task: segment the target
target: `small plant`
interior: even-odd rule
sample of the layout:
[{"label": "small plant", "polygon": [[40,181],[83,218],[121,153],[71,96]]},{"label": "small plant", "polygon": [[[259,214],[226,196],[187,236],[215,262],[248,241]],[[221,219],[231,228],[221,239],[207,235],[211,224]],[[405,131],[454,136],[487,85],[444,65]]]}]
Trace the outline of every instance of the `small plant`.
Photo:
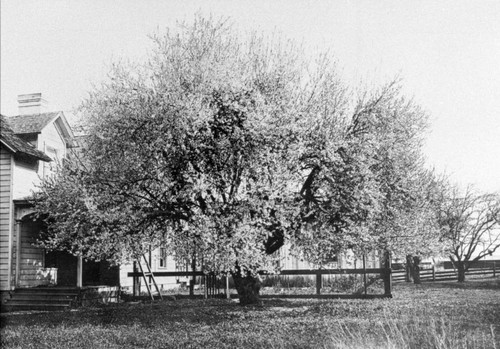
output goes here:
[{"label": "small plant", "polygon": [[354,292],[357,287],[362,284],[362,280],[359,280],[359,275],[338,275],[340,276],[335,275],[334,277],[330,277],[323,281],[323,286],[330,289],[332,293],[350,293]]},{"label": "small plant", "polygon": [[299,288],[314,287],[314,279],[310,277],[304,276],[290,276],[286,275],[284,276],[274,275],[266,276],[262,283],[262,287],[284,288]]}]

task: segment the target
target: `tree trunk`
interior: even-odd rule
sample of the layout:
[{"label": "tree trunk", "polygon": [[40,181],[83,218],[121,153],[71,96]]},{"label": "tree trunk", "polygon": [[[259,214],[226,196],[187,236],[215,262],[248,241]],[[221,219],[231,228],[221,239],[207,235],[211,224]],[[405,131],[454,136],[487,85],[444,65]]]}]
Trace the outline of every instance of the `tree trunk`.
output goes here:
[{"label": "tree trunk", "polygon": [[460,261],[459,261],[456,263],[458,275],[458,282],[464,282],[465,280],[465,273],[466,269],[464,263]]},{"label": "tree trunk", "polygon": [[259,292],[261,287],[260,277],[253,277],[250,273],[246,273],[242,274],[238,267],[236,272],[232,274],[233,280],[237,291],[239,296],[240,305],[260,305],[261,301],[259,296]]},{"label": "tree trunk", "polygon": [[420,266],[421,258],[418,256],[414,256],[413,259],[413,276],[414,282],[415,284],[419,284],[421,283],[420,274]]},{"label": "tree trunk", "polygon": [[[195,278],[197,278],[193,275],[191,279],[189,281],[189,292],[190,296],[193,296],[194,294]],[[191,263],[191,267],[193,272],[196,272],[196,257],[194,254]]]}]

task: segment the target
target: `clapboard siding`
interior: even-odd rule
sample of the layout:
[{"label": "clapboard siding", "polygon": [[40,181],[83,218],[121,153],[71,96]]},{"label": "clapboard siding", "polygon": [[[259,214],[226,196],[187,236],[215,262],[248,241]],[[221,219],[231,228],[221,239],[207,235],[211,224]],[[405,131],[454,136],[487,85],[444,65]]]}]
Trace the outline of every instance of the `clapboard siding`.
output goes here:
[{"label": "clapboard siding", "polygon": [[10,239],[12,226],[12,173],[12,164],[13,162],[11,153],[2,145],[0,145],[0,290],[10,290],[9,277],[9,269],[10,263],[9,259],[10,255],[11,241]]},{"label": "clapboard siding", "polygon": [[[11,216],[10,213],[5,210],[5,211],[2,209],[0,209],[2,211],[0,214],[0,227],[8,228],[10,226],[9,221]],[[6,203],[4,204],[8,205],[8,201],[6,200],[5,199]]]},{"label": "clapboard siding", "polygon": [[40,179],[37,172],[37,167],[32,164],[19,161],[16,161],[15,165],[13,169],[13,178],[15,179],[13,185],[13,199],[22,199],[30,196],[32,192],[40,182]]}]

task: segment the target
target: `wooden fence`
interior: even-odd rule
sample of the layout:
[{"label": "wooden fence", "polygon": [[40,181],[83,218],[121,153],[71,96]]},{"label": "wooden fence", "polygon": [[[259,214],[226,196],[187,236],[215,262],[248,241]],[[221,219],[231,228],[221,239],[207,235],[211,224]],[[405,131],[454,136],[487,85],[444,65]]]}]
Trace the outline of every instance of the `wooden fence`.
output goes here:
[{"label": "wooden fence", "polygon": [[[392,271],[389,265],[384,268],[344,269],[319,269],[315,270],[305,269],[283,270],[278,274],[272,274],[262,273],[262,275],[277,275],[282,276],[286,275],[303,276],[315,276],[315,294],[262,294],[260,298],[388,298],[392,297],[392,281],[391,279]],[[363,275],[363,289],[359,292],[352,294],[322,294],[323,275],[354,275]],[[212,274],[205,274],[199,271],[185,271],[183,272],[154,272],[154,277],[176,277],[180,276],[185,277],[202,277],[204,288],[204,298],[209,298],[218,296],[218,292],[222,279],[225,285],[224,292],[227,298],[231,297],[228,279],[224,277],[219,278]],[[367,274],[375,274],[384,281],[384,294],[369,294],[368,291],[369,282],[367,280]],[[137,285],[138,279],[143,275],[138,272],[129,272],[127,275],[134,278],[134,285]],[[194,281],[191,284],[190,294],[193,295],[193,289]],[[134,296],[137,296],[139,293],[134,286]]]},{"label": "wooden fence", "polygon": [[[384,268],[333,269],[305,269],[283,270],[277,274],[262,273],[262,275],[275,276],[313,276],[315,280],[315,293],[299,294],[262,294],[261,298],[379,298],[388,298],[392,297],[392,283],[400,283],[406,281],[406,270],[392,270],[389,262]],[[210,298],[224,296],[228,298],[236,295],[230,293],[229,284],[229,278],[212,274],[206,274],[200,271],[178,271],[174,272],[154,272],[154,277],[191,277],[190,290],[190,296],[194,296],[195,277],[201,277],[201,283],[203,286],[203,295],[198,295],[198,297]],[[363,287],[356,292],[351,294],[345,293],[322,293],[323,283],[323,276],[327,275],[363,275]],[[431,281],[446,281],[457,280],[458,276],[456,270],[452,269],[437,270],[434,266],[430,268],[422,268],[420,271],[420,278],[422,282]],[[496,277],[498,268],[500,261],[487,261],[487,262],[474,264],[474,268],[470,268],[466,273],[466,277],[475,276],[489,276]],[[383,280],[384,288],[384,294],[372,294],[368,293],[368,287],[370,283],[367,279],[367,274],[377,275],[377,278]],[[138,272],[129,272],[127,277],[132,277],[134,281],[133,292],[134,297],[140,295],[140,289],[139,280],[142,274]]]},{"label": "wooden fence", "polygon": [[[431,281],[446,281],[457,280],[458,274],[456,270],[452,269],[437,270],[434,266],[433,267],[420,270],[420,278],[422,282]],[[466,272],[466,276],[489,276],[496,277],[497,271],[496,263],[492,263],[481,268],[471,268]],[[392,278],[394,283],[404,282],[407,281],[406,274],[406,270],[397,270],[392,272]]]}]

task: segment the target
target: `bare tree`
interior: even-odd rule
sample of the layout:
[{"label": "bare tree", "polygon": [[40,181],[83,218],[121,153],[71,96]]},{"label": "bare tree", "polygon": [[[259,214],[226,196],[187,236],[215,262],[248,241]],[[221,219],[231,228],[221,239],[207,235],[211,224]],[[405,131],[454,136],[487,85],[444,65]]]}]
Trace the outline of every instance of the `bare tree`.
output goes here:
[{"label": "bare tree", "polygon": [[458,270],[458,282],[465,282],[465,273],[475,262],[488,255],[492,255],[496,250],[500,248],[500,196],[497,194],[480,194],[469,186],[463,193],[456,187],[451,187],[443,197],[440,213],[439,222],[441,230],[441,236],[447,245],[447,250],[450,259]]}]

